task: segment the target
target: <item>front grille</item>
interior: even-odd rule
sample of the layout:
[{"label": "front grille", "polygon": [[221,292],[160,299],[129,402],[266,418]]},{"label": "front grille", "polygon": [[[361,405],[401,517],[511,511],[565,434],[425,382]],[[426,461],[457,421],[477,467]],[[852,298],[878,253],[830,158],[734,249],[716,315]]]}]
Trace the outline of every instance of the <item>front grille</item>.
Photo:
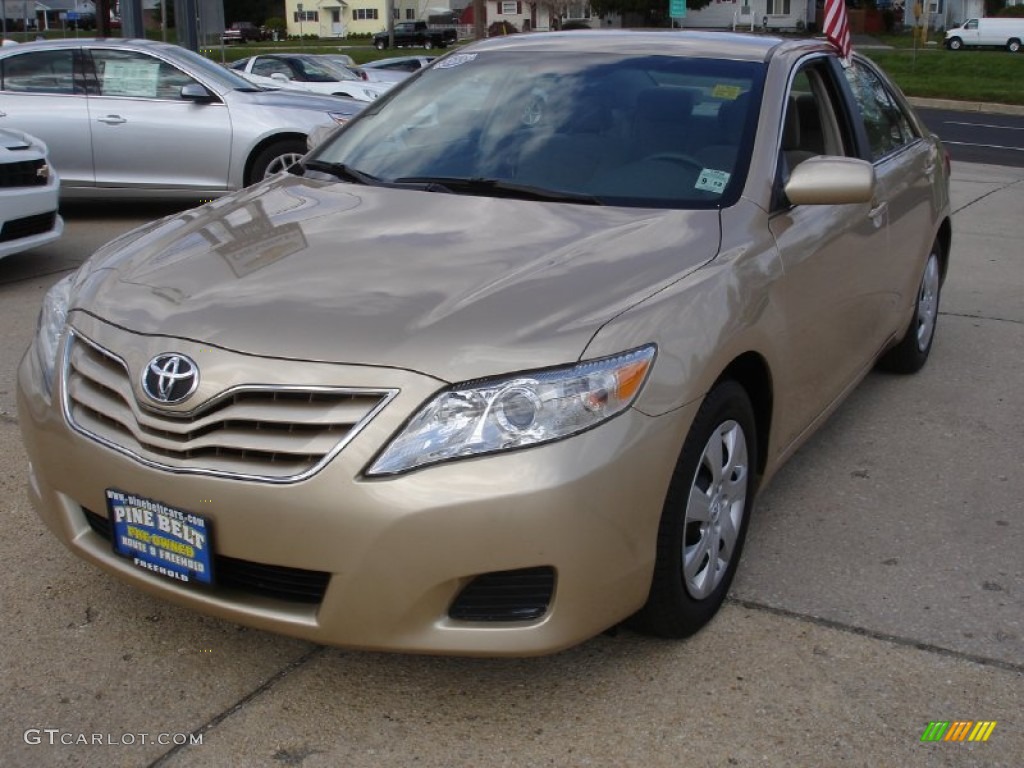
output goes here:
[{"label": "front grille", "polygon": [[0,242],[7,242],[49,232],[53,229],[56,223],[56,211],[40,214],[6,221],[0,229]]},{"label": "front grille", "polygon": [[[213,573],[217,586],[234,589],[255,595],[270,597],[289,602],[319,604],[322,600],[331,575],[325,572],[270,565],[213,554]],[[109,518],[83,508],[88,523],[93,531],[108,541],[112,540],[111,524]]]},{"label": "front grille", "polygon": [[146,411],[137,403],[126,364],[114,355],[76,336],[70,341],[66,371],[65,406],[69,420],[76,429],[144,462],[180,472],[209,473],[274,482],[290,482],[307,477],[330,461],[386,403],[390,392],[333,388],[239,387],[224,393],[190,414]]},{"label": "front grille", "polygon": [[48,174],[41,174],[40,170],[47,164],[43,158],[34,160],[0,164],[0,188],[43,186],[48,183]]},{"label": "front grille", "polygon": [[538,567],[487,573],[477,576],[464,587],[449,609],[450,618],[463,621],[496,622],[527,621],[538,619],[546,613],[552,598],[555,584],[555,572],[552,567]]}]

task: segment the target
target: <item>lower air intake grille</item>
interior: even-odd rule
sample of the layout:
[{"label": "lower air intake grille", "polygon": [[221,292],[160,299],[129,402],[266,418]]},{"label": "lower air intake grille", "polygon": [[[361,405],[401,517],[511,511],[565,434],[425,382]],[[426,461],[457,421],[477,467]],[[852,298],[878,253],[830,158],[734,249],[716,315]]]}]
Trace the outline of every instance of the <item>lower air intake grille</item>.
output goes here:
[{"label": "lower air intake grille", "polygon": [[[322,601],[330,577],[329,573],[258,563],[214,554],[213,567],[214,577],[218,586],[234,589],[255,595],[269,597],[294,603],[317,604]],[[89,510],[83,509],[88,523],[93,531],[109,542],[112,538],[110,519]]]},{"label": "lower air intake grille", "polygon": [[449,609],[450,618],[463,621],[496,622],[531,621],[542,617],[547,611],[553,595],[555,580],[555,572],[553,568],[546,566],[482,574],[474,578],[462,590]]},{"label": "lower air intake grille", "polygon": [[56,223],[56,212],[50,212],[7,221],[0,229],[0,242],[7,242],[46,233],[52,231]]}]

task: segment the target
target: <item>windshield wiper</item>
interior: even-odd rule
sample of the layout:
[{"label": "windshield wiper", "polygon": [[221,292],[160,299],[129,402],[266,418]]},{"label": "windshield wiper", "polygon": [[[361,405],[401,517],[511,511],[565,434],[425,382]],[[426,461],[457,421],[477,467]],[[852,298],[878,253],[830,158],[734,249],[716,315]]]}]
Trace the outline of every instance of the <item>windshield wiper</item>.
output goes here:
[{"label": "windshield wiper", "polygon": [[449,192],[456,194],[463,193],[522,199],[585,204],[590,205],[604,205],[600,199],[592,195],[554,190],[493,179],[477,177],[470,178],[450,177],[414,176],[394,179],[392,183],[398,185],[427,185],[427,191]]},{"label": "windshield wiper", "polygon": [[358,170],[342,163],[336,163],[317,160],[309,160],[298,164],[304,170],[313,170],[331,175],[338,179],[364,185],[374,185],[380,183],[380,179],[376,177]]}]

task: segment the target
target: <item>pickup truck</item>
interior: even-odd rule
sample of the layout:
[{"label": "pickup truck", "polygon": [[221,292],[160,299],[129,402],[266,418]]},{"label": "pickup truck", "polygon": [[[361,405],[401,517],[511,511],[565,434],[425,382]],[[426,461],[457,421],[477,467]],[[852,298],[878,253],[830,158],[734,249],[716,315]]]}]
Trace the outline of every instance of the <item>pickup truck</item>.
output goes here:
[{"label": "pickup truck", "polygon": [[[435,27],[424,21],[397,22],[394,26],[394,47],[422,47],[426,49],[430,49],[435,47],[444,48],[457,41],[457,30],[452,27]],[[384,31],[374,35],[373,44],[377,50],[385,50],[389,44],[388,32]]]},{"label": "pickup truck", "polygon": [[264,37],[261,29],[251,22],[235,22],[221,34],[222,43],[226,45],[233,43],[244,43],[252,41],[260,41]]}]

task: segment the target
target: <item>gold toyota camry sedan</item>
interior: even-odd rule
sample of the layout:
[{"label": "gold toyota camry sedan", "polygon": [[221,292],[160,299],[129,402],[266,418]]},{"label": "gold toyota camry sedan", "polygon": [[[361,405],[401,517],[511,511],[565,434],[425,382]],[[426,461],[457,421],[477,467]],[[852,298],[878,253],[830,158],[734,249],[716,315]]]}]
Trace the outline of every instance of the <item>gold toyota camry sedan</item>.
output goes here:
[{"label": "gold toyota camry sedan", "polygon": [[19,374],[20,422],[29,457],[29,493],[47,527],[72,552],[155,596],[235,622],[320,642],[363,649],[481,655],[533,655],[564,649],[623,621],[660,636],[689,636],[713,618],[736,572],[757,492],[874,365],[912,374],[927,361],[951,243],[948,155],[882,72],[858,55],[844,62],[826,42],[684,31],[521,34],[453,51],[379,101],[286,172],[203,207],[155,222],[111,242],[49,292]]}]

